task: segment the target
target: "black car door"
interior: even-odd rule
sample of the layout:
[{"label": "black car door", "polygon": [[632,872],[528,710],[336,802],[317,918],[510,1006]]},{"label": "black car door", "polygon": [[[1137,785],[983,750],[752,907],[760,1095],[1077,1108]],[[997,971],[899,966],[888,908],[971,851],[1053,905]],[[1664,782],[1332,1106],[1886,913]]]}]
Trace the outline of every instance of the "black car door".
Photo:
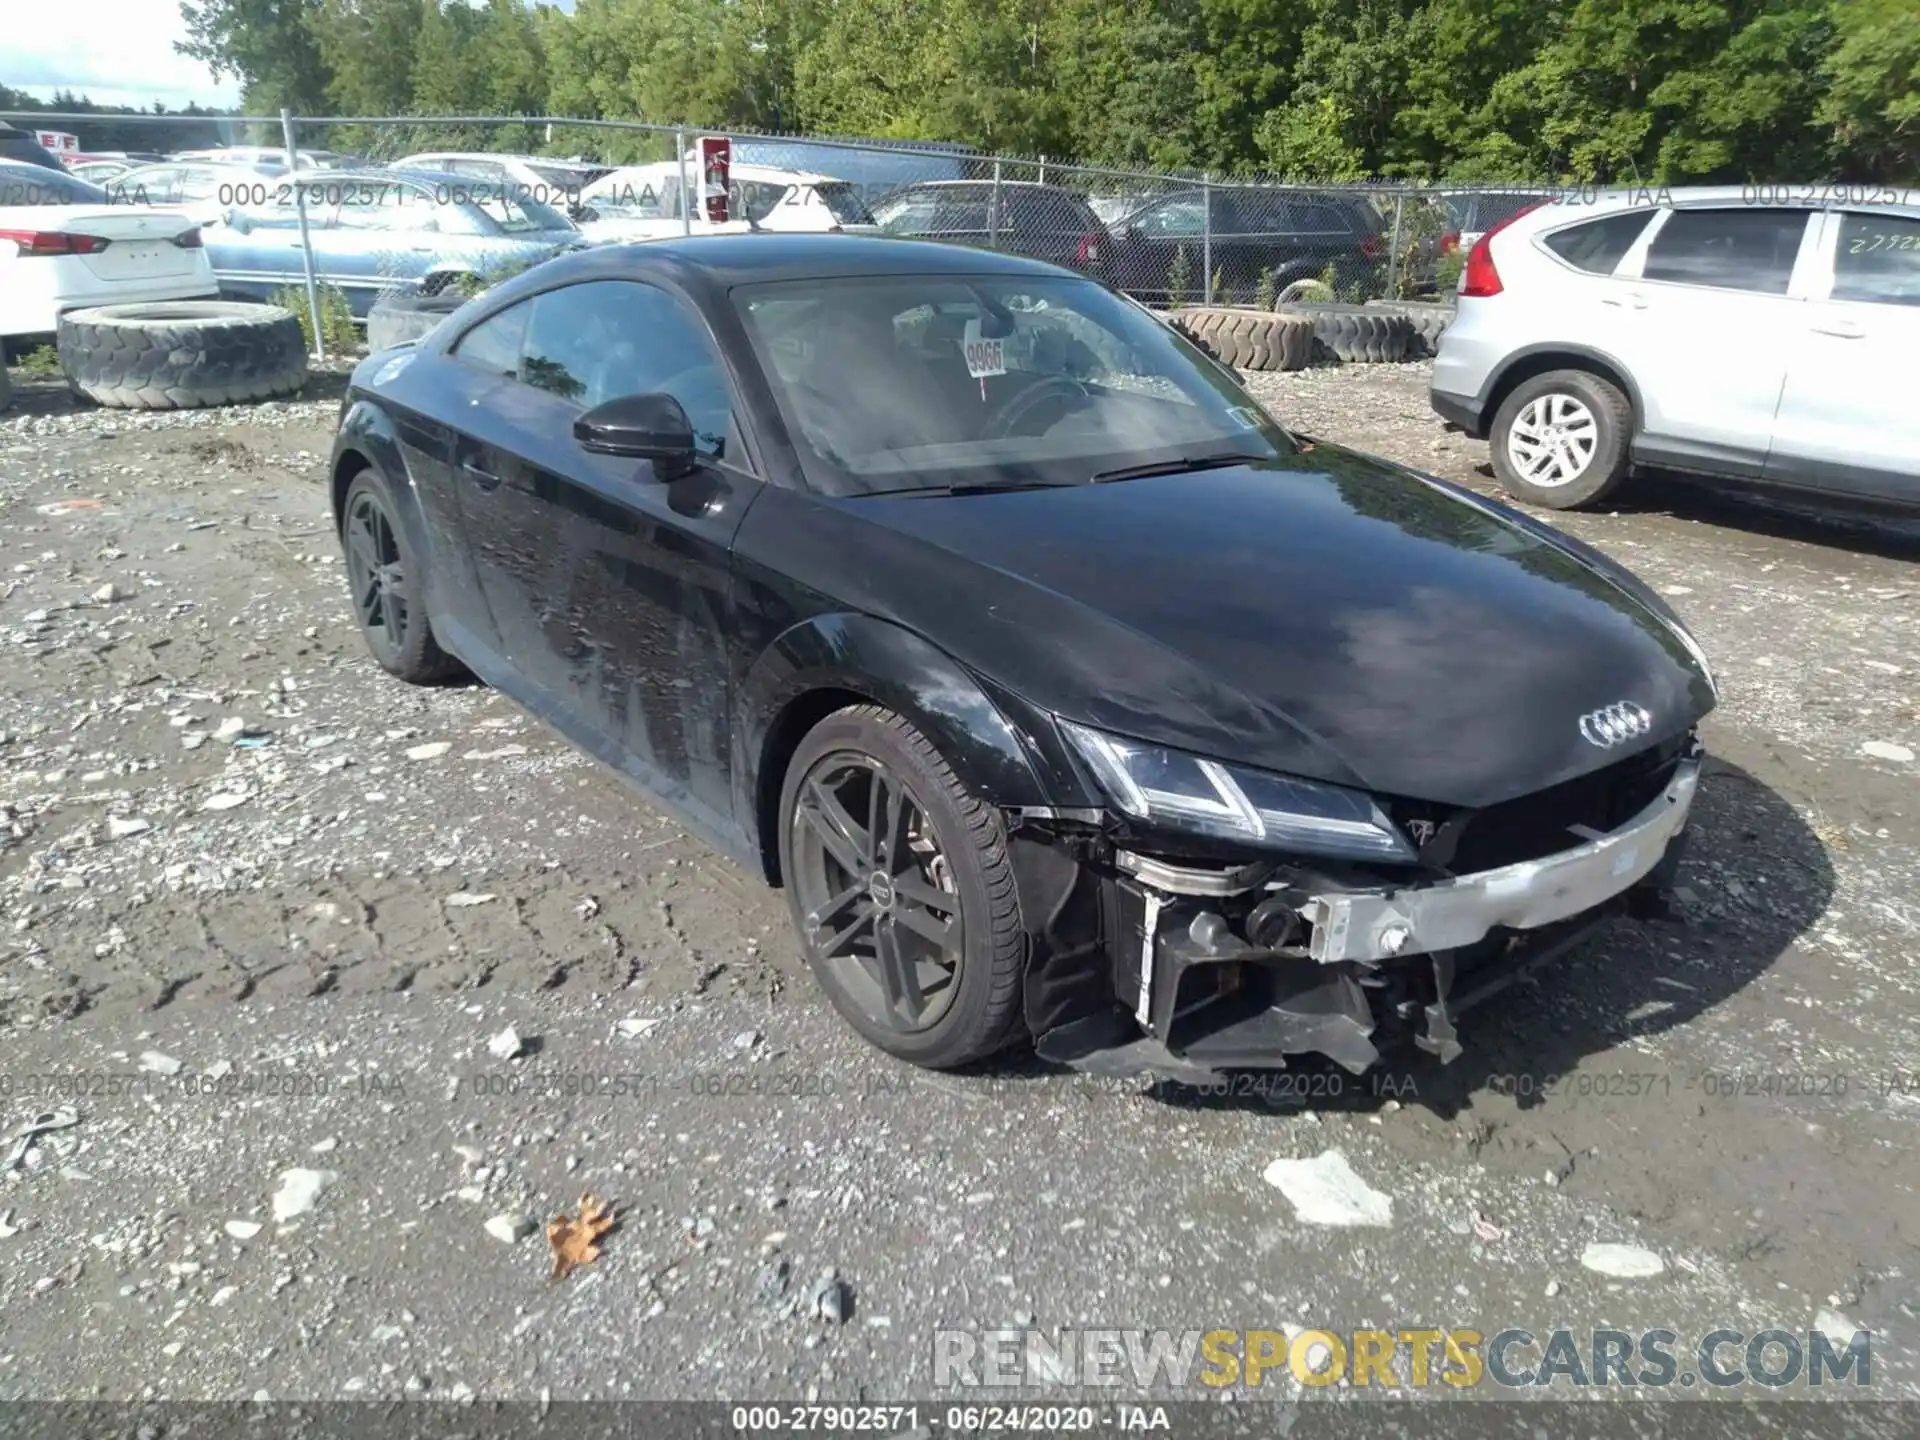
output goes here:
[{"label": "black car door", "polygon": [[470,524],[476,512],[486,519],[485,493],[495,475],[487,442],[472,427],[491,413],[498,396],[515,378],[528,309],[523,302],[468,329],[444,359],[416,356],[397,386],[396,431],[406,468],[416,484],[433,559],[433,620],[452,649],[482,667],[502,646],[476,570]]},{"label": "black car door", "polygon": [[[533,693],[525,697],[580,741],[672,801],[722,829],[731,828],[727,647],[731,541],[759,488],[744,455],[727,374],[705,325],[683,300],[652,285],[607,279],[563,287],[532,297],[517,383],[506,386],[490,407],[480,465],[493,476],[465,490],[477,569],[515,681]],[[706,463],[692,475],[666,483],[647,461],[588,454],[571,437],[574,418],[610,398],[668,392],[686,409]]]}]

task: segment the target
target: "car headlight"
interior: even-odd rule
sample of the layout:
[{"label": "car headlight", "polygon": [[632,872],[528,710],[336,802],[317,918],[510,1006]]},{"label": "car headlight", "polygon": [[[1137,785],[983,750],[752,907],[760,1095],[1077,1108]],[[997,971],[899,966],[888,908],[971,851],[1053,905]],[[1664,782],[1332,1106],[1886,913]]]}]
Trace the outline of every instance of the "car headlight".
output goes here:
[{"label": "car headlight", "polygon": [[1369,794],[1352,789],[1235,766],[1061,721],[1062,729],[1114,806],[1133,818],[1214,838],[1236,840],[1264,847],[1357,859],[1413,862],[1417,854]]}]

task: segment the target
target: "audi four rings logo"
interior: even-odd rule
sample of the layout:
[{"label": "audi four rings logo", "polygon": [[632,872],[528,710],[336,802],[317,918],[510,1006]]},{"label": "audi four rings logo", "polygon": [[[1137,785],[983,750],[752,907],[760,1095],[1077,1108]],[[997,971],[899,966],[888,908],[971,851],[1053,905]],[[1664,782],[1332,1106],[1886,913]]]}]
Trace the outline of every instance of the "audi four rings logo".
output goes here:
[{"label": "audi four rings logo", "polygon": [[1582,716],[1578,722],[1580,733],[1590,743],[1601,748],[1609,748],[1650,732],[1653,719],[1647,709],[1623,700]]}]

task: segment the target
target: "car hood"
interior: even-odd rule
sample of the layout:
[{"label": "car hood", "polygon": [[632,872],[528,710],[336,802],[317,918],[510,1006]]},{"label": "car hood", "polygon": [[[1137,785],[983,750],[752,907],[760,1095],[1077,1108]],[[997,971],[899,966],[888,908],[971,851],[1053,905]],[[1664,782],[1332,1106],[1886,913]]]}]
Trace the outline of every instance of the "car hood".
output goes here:
[{"label": "car hood", "polygon": [[[1454,806],[1490,805],[1587,773],[1687,731],[1714,705],[1713,687],[1657,601],[1612,563],[1501,507],[1369,457],[1322,443],[1285,460],[1098,485],[958,497],[871,497],[827,502],[872,528],[854,568],[839,550],[837,591],[860,590],[862,605],[921,632],[979,674],[1070,720],[1232,761]],[[1648,733],[1607,749],[1584,738],[1581,717],[1625,701],[1653,717]]]}]

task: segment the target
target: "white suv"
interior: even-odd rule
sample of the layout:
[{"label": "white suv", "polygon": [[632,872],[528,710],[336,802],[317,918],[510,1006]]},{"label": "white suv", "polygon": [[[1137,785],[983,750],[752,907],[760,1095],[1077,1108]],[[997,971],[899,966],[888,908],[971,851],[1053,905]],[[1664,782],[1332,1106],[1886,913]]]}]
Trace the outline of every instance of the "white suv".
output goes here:
[{"label": "white suv", "polygon": [[1913,357],[1920,348],[1920,193],[1886,188],[1765,185],[1609,193],[1544,201],[1492,228],[1473,246],[1463,272],[1457,316],[1444,333],[1434,365],[1430,402],[1441,417],[1490,442],[1495,473],[1509,494],[1544,507],[1571,508],[1601,501],[1640,463],[1786,488],[1920,508],[1920,406],[1913,401]]}]

